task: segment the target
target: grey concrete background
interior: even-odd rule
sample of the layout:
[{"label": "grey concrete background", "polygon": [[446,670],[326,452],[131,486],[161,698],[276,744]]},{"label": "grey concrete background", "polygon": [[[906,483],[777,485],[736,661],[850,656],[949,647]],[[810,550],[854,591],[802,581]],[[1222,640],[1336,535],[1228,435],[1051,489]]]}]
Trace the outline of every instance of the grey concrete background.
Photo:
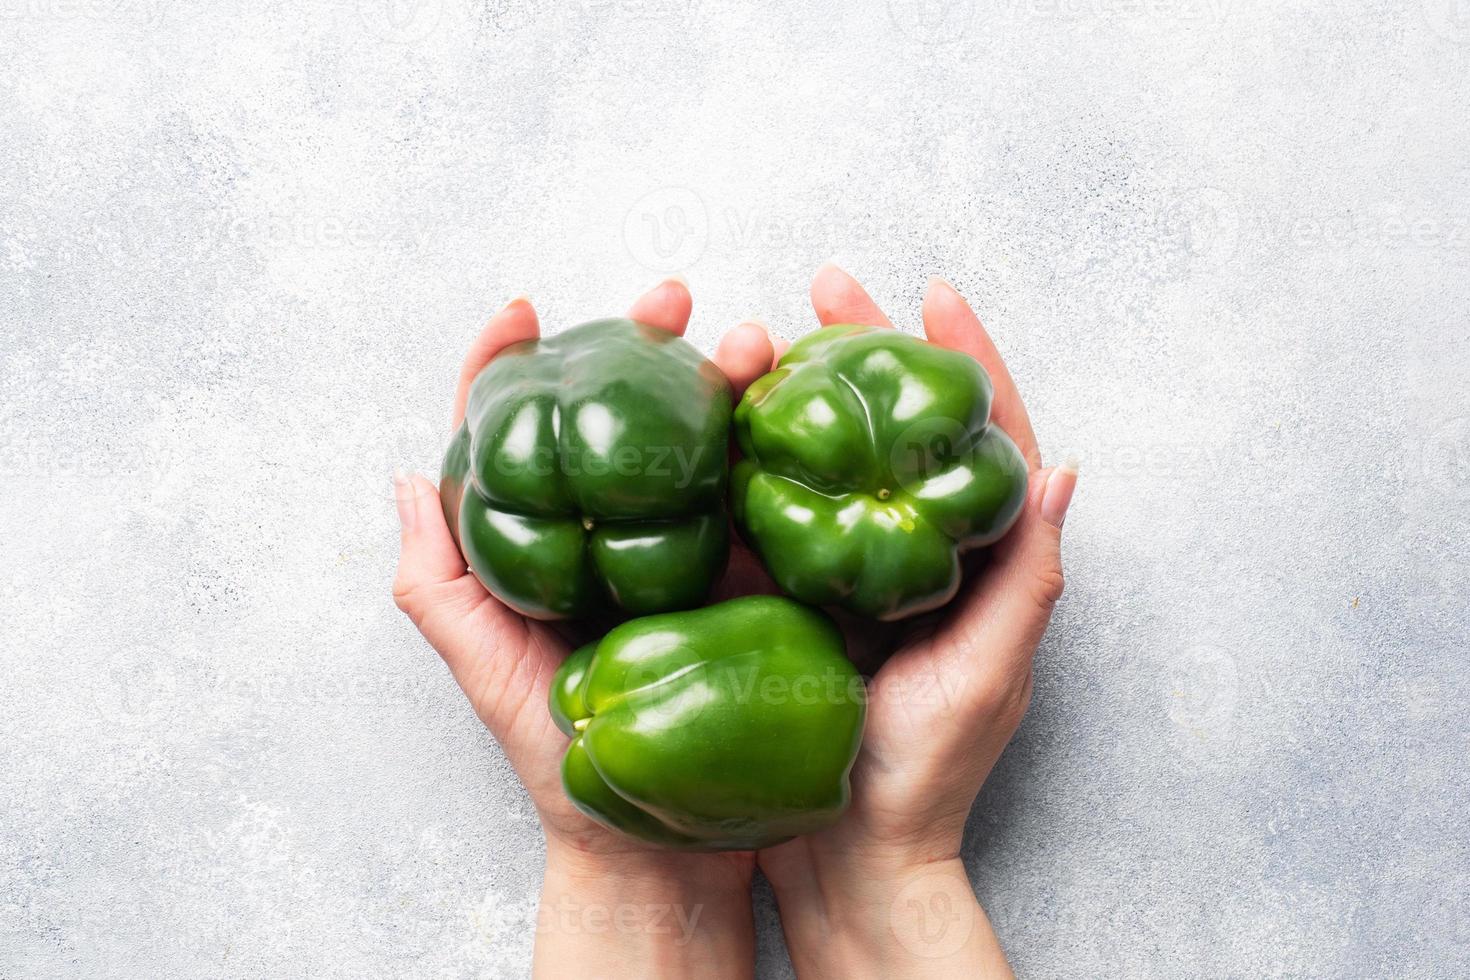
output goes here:
[{"label": "grey concrete background", "polygon": [[[697,297],[691,339],[706,349],[740,316],[758,314],[789,338],[812,326],[803,291],[818,263],[836,257],[910,330],[927,274],[949,275],[985,316],[1027,395],[1047,456],[1079,455],[1082,479],[1067,531],[1068,592],[1041,652],[1035,706],[974,812],[966,856],[978,889],[1024,976],[1463,976],[1470,972],[1466,681],[1470,543],[1470,8],[1455,0],[907,0],[791,6],[702,0],[374,0],[193,4],[177,0],[0,0],[0,977],[514,977],[525,973],[543,847],[525,796],[437,660],[388,598],[397,542],[388,474],[396,462],[434,472],[461,352],[491,309],[526,290],[555,327],[618,311],[666,271],[687,274]],[[790,976],[772,907],[760,894],[761,975]]]}]

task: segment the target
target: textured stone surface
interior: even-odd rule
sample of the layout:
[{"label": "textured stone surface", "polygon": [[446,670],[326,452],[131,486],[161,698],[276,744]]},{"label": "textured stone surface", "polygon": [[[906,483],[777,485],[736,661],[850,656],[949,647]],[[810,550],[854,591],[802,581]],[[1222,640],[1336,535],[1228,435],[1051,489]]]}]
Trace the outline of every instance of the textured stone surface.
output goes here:
[{"label": "textured stone surface", "polygon": [[[789,338],[810,328],[804,285],[819,262],[835,256],[910,330],[927,274],[946,273],[982,310],[1029,400],[1047,456],[1079,455],[1083,478],[1067,532],[1068,593],[1040,654],[1033,711],[975,809],[966,858],[1020,972],[1032,976],[1446,976],[1470,973],[1466,686],[1470,532],[1470,13],[1454,0],[972,0],[760,5],[712,0],[173,2],[169,0],[0,0],[0,976],[521,976],[542,845],[527,799],[435,657],[388,599],[396,546],[390,466],[435,467],[461,353],[489,309],[526,290],[554,326],[617,312],[666,270],[686,273],[697,295],[691,338],[706,349],[741,315],[758,314]],[[789,976],[774,911],[761,893],[761,974]]]}]

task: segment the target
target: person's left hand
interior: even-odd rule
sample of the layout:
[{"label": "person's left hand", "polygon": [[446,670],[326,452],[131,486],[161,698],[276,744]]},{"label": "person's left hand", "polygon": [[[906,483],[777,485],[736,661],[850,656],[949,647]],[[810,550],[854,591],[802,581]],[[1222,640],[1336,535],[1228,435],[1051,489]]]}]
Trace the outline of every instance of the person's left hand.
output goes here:
[{"label": "person's left hand", "polygon": [[[802,976],[1010,976],[1009,967],[959,858],[966,818],[983,783],[1022,720],[1032,693],[1032,659],[1062,592],[1061,527],[1078,478],[1074,465],[1045,468],[1022,397],[998,350],[965,300],[946,281],[934,279],[921,306],[927,341],[973,357],[984,366],[994,385],[991,421],[1011,437],[1029,464],[1029,491],[1017,523],[968,575],[957,597],[939,611],[887,626],[865,622],[863,632],[849,635],[849,651],[871,671],[867,724],[861,751],[852,771],[853,803],[833,827],[762,851],[758,860],[777,897],[791,956]],[[892,324],[859,284],[836,266],[826,266],[816,275],[810,295],[820,323]]]}]

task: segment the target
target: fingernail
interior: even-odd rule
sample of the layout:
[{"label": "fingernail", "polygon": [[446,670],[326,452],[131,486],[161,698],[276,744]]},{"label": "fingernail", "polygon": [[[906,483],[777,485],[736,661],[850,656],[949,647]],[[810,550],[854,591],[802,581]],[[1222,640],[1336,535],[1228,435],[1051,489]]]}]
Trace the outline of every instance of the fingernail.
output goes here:
[{"label": "fingernail", "polygon": [[742,327],[752,327],[757,329],[764,333],[769,334],[769,329],[766,323],[762,320],[756,317],[743,317],[737,324],[737,328]]},{"label": "fingernail", "polygon": [[417,495],[415,494],[411,474],[402,467],[396,467],[393,473],[393,481],[398,515],[403,530],[408,531],[415,529],[417,518]]},{"label": "fingernail", "polygon": [[508,309],[519,303],[530,305],[531,301],[529,296],[523,293],[518,295],[504,305],[503,310]]},{"label": "fingernail", "polygon": [[1075,458],[1070,457],[1062,465],[1053,470],[1044,489],[1041,505],[1041,517],[1048,523],[1058,528],[1062,527],[1075,490],[1078,474],[1078,464]]},{"label": "fingernail", "polygon": [[690,284],[686,277],[678,273],[667,275],[660,285],[665,285],[671,283],[676,283],[682,285],[686,290],[690,290]]},{"label": "fingernail", "polygon": [[942,287],[955,292],[954,286],[941,276],[935,275],[931,275],[928,280],[927,286],[931,290],[936,287]]}]

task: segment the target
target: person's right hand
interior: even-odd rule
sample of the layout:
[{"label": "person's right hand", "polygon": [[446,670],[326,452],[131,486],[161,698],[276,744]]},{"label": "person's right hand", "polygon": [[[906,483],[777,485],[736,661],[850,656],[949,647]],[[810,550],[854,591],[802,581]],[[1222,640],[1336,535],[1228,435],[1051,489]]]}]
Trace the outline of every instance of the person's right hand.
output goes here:
[{"label": "person's right hand", "polygon": [[[551,625],[521,617],[486,591],[468,568],[446,525],[436,487],[422,476],[399,473],[394,476],[402,530],[400,563],[394,586],[395,600],[442,657],[477,714],[497,740],[528,791],[546,835],[547,855],[535,957],[537,975],[570,976],[749,975],[753,969],[753,932],[749,895],[754,856],[750,853],[694,854],[661,850],[607,830],[575,809],[561,786],[560,765],[568,740],[553,724],[547,705],[550,680],[571,647]],[[505,346],[539,336],[538,318],[529,301],[518,298],[493,317],[470,349],[461,373],[450,432],[463,421],[470,383]],[[772,348],[763,330],[738,327],[723,340],[714,360],[738,392],[770,367]],[[637,300],[628,317],[682,335],[693,303],[684,283],[671,279]]]}]

